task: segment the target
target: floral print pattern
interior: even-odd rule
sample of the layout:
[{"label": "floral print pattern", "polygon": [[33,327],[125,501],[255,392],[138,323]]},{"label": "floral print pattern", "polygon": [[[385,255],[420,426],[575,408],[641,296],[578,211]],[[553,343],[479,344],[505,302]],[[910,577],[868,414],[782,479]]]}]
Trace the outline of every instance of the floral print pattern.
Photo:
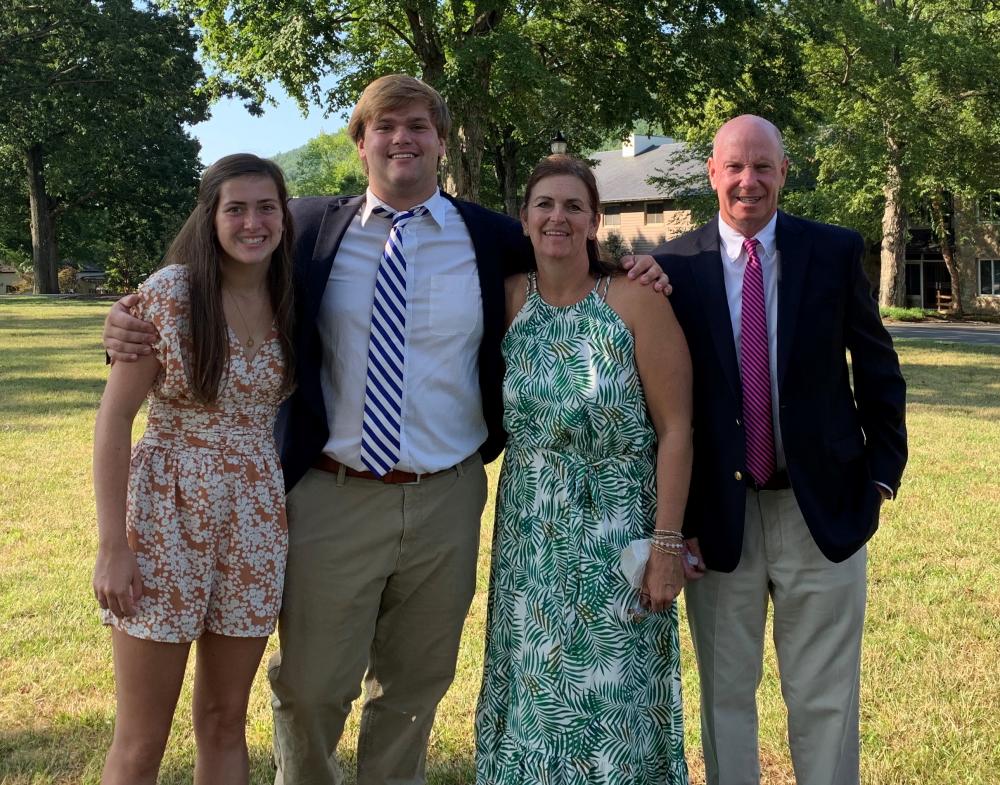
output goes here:
[{"label": "floral print pattern", "polygon": [[174,264],[153,274],[142,287],[135,315],[156,325],[160,338],[154,349],[162,366],[148,397],[148,428],[132,451],[125,522],[129,544],[137,558],[144,589],[133,617],[118,618],[103,610],[103,621],[135,637],[167,642],[189,642],[205,631],[233,637],[264,637],[273,632],[281,600],[287,545],[283,479],[273,435],[276,412],[282,400],[283,355],[277,331],[273,330],[253,357],[248,357],[230,329],[230,361],[223,375],[217,400],[211,405],[200,404],[192,396],[184,366],[190,344],[187,269]]}]

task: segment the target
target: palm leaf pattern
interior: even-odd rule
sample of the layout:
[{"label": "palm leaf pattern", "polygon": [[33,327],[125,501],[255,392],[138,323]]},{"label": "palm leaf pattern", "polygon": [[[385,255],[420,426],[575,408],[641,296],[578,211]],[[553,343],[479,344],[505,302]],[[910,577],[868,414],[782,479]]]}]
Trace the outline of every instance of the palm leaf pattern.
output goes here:
[{"label": "palm leaf pattern", "polygon": [[575,305],[559,309],[547,305],[533,289],[503,341],[507,371],[504,382],[505,426],[510,436],[500,478],[488,604],[486,662],[476,717],[478,785],[685,785],[689,781],[684,757],[676,609],[634,621],[627,612],[637,598],[618,568],[621,551],[635,538],[648,536],[655,517],[655,433],[650,423],[635,362],[632,334],[596,291]]}]

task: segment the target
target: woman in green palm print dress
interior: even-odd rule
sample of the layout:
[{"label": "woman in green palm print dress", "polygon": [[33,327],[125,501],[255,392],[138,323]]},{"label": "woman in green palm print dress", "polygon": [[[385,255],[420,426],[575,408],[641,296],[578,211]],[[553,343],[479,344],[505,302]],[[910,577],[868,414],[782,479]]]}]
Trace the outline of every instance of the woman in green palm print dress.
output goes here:
[{"label": "woman in green palm print dress", "polygon": [[653,549],[638,592],[619,569],[621,553],[633,541],[657,531],[680,531],[691,465],[691,372],[686,343],[666,299],[608,268],[597,252],[598,197],[593,175],[585,163],[567,156],[552,156],[539,163],[529,180],[520,218],[534,246],[537,272],[508,279],[504,398],[508,442],[500,483],[493,546],[484,677],[476,715],[478,785],[684,785],[688,780],[684,756],[676,608],[673,603],[684,581],[679,553]]}]

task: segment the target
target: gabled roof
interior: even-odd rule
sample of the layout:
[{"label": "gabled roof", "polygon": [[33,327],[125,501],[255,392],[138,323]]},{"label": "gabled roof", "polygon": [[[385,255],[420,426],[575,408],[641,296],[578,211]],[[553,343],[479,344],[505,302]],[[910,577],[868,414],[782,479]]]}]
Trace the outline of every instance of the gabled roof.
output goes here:
[{"label": "gabled roof", "polygon": [[[677,178],[685,178],[705,173],[704,161],[685,157],[686,145],[680,141],[651,147],[634,156],[625,157],[620,149],[592,153],[589,158],[597,161],[593,167],[602,203],[655,200],[669,198],[689,189],[679,189],[673,192],[661,191],[647,182],[648,177],[669,174]],[[708,188],[707,175],[704,179],[704,187]]]}]

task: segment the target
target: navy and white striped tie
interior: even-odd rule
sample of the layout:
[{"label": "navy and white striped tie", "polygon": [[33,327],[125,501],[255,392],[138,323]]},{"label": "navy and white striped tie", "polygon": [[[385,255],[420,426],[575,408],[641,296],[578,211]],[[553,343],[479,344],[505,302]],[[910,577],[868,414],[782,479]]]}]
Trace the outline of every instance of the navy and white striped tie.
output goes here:
[{"label": "navy and white striped tie", "polygon": [[370,336],[361,446],[361,459],[365,466],[377,476],[382,477],[394,468],[400,455],[406,313],[406,262],[403,251],[402,230],[411,219],[427,214],[427,207],[420,206],[407,211],[395,212],[379,206],[371,212],[391,218],[392,224],[376,276]]}]

